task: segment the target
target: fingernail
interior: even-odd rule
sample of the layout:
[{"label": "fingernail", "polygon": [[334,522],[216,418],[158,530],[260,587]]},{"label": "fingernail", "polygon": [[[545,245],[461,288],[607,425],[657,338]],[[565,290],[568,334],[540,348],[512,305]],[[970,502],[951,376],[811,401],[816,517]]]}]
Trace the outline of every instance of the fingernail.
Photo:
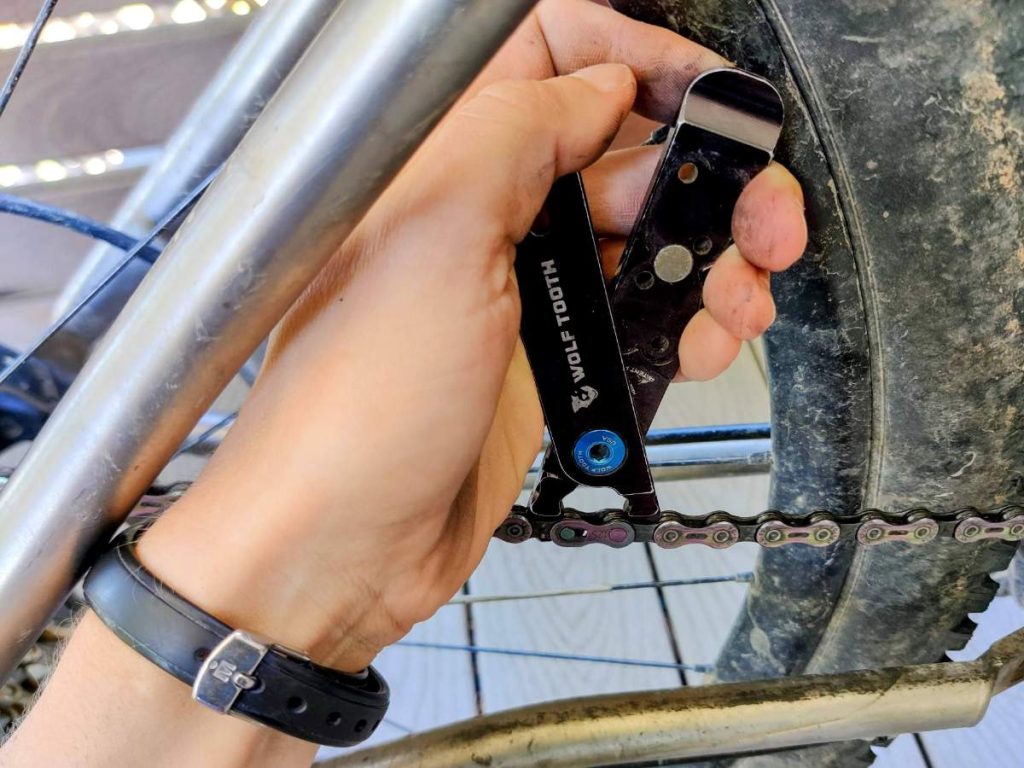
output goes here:
[{"label": "fingernail", "polygon": [[632,72],[628,66],[620,64],[608,63],[588,67],[575,72],[573,76],[584,80],[600,91],[606,93],[614,93],[632,86],[635,80]]}]

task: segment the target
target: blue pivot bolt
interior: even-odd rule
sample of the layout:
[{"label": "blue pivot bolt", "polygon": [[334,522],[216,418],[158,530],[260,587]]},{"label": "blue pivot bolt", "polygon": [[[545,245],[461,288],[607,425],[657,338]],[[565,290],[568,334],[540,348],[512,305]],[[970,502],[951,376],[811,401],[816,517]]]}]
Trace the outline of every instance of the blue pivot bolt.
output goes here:
[{"label": "blue pivot bolt", "polygon": [[617,433],[604,429],[597,429],[585,433],[577,441],[573,449],[573,457],[578,467],[588,474],[596,476],[608,475],[619,469],[624,463],[626,456],[626,446],[624,441]]}]

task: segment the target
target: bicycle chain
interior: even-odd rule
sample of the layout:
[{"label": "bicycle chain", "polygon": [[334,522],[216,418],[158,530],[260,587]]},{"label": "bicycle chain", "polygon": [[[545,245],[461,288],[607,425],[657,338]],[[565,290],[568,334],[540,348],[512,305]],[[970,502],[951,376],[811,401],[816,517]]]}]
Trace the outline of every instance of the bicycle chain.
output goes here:
[{"label": "bicycle chain", "polygon": [[533,514],[525,507],[517,505],[495,533],[496,537],[510,543],[518,543],[531,539],[550,541],[560,546],[571,547],[598,544],[620,548],[636,542],[651,543],[667,550],[695,544],[722,550],[740,542],[750,542],[769,548],[798,544],[823,547],[842,541],[854,541],[866,547],[895,542],[923,545],[939,538],[947,538],[963,543],[993,540],[1016,542],[1024,540],[1024,506],[1010,504],[981,510],[969,506],[948,512],[937,512],[924,508],[912,508],[896,513],[869,508],[855,514],[840,514],[822,510],[805,517],[769,510],[756,517],[740,517],[722,510],[701,516],[684,515],[673,511],[664,511],[656,521],[639,523],[631,520],[620,510],[608,509],[589,514],[566,508],[561,517],[544,517]]},{"label": "bicycle chain", "polygon": [[[684,515],[674,511],[663,511],[657,521],[640,523],[630,520],[621,509],[605,509],[590,514],[566,507],[561,517],[544,517],[531,513],[526,506],[517,505],[495,532],[494,537],[510,543],[520,543],[533,538],[568,548],[600,543],[618,549],[633,543],[652,543],[662,548],[673,549],[689,545],[702,545],[722,550],[740,542],[750,542],[769,548],[800,544],[824,548],[841,541],[855,541],[865,547],[897,542],[920,546],[944,537],[964,544],[995,540],[1018,542],[1024,540],[1024,505],[1006,504],[985,509],[965,507],[946,512],[937,512],[923,507],[909,508],[899,513],[869,508],[855,514],[841,514],[820,510],[809,515],[795,515],[771,510],[754,517],[741,517],[725,511],[716,511],[702,516]],[[161,512],[186,491],[190,483],[184,482],[161,488],[155,488],[139,502],[135,515]]]},{"label": "bicycle chain", "polygon": [[[527,507],[515,504],[510,514],[495,532],[494,536],[509,543],[519,543],[532,539],[548,541],[567,548],[599,543],[619,549],[633,543],[652,543],[662,548],[673,549],[689,545],[702,545],[722,550],[740,542],[750,542],[768,548],[799,544],[824,548],[841,541],[855,541],[864,547],[896,542],[920,546],[944,537],[964,544],[995,540],[1018,542],[1024,540],[1024,505],[1007,504],[984,509],[966,507],[939,513],[924,507],[910,508],[898,513],[869,508],[854,514],[842,514],[821,510],[808,515],[795,515],[770,509],[755,517],[741,517],[725,511],[716,511],[702,516],[684,515],[674,511],[664,511],[656,521],[642,523],[630,520],[622,510],[607,509],[588,514],[568,507],[560,517],[544,517],[531,513]],[[155,486],[137,504],[133,516],[158,514],[177,500],[191,486],[188,481],[166,486]],[[6,478],[0,471],[0,489]]]}]

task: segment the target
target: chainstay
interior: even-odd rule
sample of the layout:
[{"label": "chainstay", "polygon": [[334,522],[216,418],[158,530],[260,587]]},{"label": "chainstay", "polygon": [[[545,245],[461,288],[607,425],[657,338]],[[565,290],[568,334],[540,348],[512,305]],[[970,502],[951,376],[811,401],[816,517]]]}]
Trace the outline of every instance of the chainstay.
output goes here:
[{"label": "chainstay", "polygon": [[991,540],[1018,542],[1024,539],[1024,505],[1005,505],[984,509],[964,507],[948,512],[938,512],[925,508],[910,508],[896,513],[869,508],[851,515],[819,510],[810,515],[796,515],[775,511],[767,511],[755,517],[741,517],[721,510],[698,517],[665,510],[656,521],[633,522],[622,510],[609,509],[589,514],[566,508],[560,517],[544,517],[531,513],[527,507],[517,505],[495,533],[496,538],[513,543],[537,539],[568,547],[598,544],[619,548],[635,543],[652,543],[667,550],[695,544],[722,550],[743,541],[771,548],[797,544],[824,547],[845,541],[871,546],[897,542],[922,546],[942,537],[966,544]]}]

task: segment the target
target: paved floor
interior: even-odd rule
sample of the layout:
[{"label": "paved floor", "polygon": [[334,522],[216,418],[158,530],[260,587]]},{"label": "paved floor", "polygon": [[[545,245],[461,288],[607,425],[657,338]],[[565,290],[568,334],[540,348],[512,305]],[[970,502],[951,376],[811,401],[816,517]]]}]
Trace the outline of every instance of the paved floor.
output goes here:
[{"label": "paved floor", "polygon": [[[445,609],[413,632],[415,640],[507,648],[702,664],[712,663],[744,599],[745,585],[729,583],[666,588],[664,608],[651,590],[600,595],[585,595]],[[678,672],[601,664],[393,647],[384,654],[379,664],[395,690],[395,704],[376,738],[379,742],[469,716],[547,700],[589,694],[679,685]],[[495,541],[467,590],[474,594],[503,594],[634,581],[743,573],[751,569],[757,549],[740,546],[721,552],[693,548],[671,551],[633,547],[617,551],[593,548],[567,551],[539,544],[511,545]],[[1021,764],[1018,745],[1012,738],[1012,713],[1024,706],[1024,692],[1011,691],[995,701],[987,717],[976,728],[900,737],[888,748],[879,750],[876,765],[885,768],[1013,768]],[[719,382],[675,386],[663,409],[661,423],[697,424],[751,421],[767,418],[766,388],[755,354],[749,349]],[[766,477],[667,484],[660,493],[665,504],[678,508],[760,509],[767,497]],[[956,658],[973,658],[996,639],[1024,624],[1024,612],[1009,598],[998,598],[987,613],[980,616],[977,637]],[[701,673],[684,672],[686,684],[701,685]]]}]

